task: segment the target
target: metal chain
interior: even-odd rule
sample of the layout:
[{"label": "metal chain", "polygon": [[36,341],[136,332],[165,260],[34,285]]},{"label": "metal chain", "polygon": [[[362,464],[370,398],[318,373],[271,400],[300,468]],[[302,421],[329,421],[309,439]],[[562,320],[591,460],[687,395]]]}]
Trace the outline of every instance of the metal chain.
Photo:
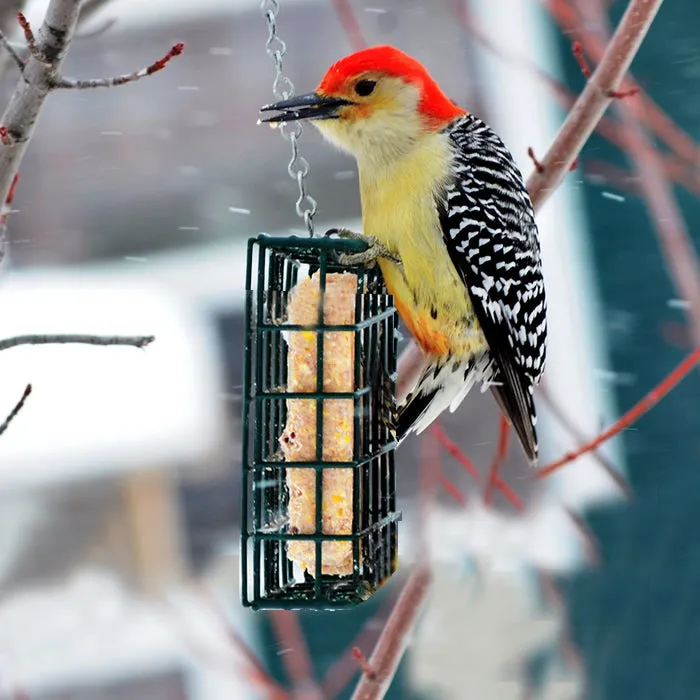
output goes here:
[{"label": "metal chain", "polygon": [[[307,193],[305,179],[309,172],[309,162],[299,153],[298,140],[303,130],[300,122],[285,122],[280,125],[280,130],[284,139],[290,143],[292,154],[287,168],[289,176],[297,181],[299,194],[296,204],[296,211],[299,217],[303,219],[310,236],[314,236],[313,218],[317,210],[317,201]],[[278,101],[288,99],[294,95],[294,85],[290,78],[283,74],[282,60],[287,51],[286,43],[278,37],[276,22],[280,7],[279,0],[262,0],[261,8],[268,27],[268,38],[266,42],[266,51],[273,61],[275,68],[275,75],[272,89],[274,96]]]}]

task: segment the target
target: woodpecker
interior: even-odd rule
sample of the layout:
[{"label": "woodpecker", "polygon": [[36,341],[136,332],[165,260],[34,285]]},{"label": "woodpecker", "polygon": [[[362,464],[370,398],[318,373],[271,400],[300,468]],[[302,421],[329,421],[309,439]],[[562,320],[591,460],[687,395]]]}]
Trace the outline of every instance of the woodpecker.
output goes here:
[{"label": "woodpecker", "polygon": [[538,450],[533,392],[544,370],[547,338],[546,304],[539,243],[533,208],[520,171],[507,147],[488,125],[450,100],[420,62],[392,46],[377,46],[354,53],[331,65],[315,91],[262,107],[262,112],[278,112],[262,122],[310,120],[327,140],[354,156],[358,164],[364,234],[341,233],[357,236],[369,243],[367,252],[359,255],[362,262],[376,258],[399,314],[427,358],[420,378],[398,410],[397,439],[425,430],[444,409],[455,411],[475,384],[490,388],[502,412],[514,428],[529,460],[536,465]]}]

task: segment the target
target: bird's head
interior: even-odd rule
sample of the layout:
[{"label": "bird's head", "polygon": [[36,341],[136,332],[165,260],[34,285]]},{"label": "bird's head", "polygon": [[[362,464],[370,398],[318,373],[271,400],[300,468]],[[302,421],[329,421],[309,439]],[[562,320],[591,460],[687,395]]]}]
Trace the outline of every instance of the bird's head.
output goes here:
[{"label": "bird's head", "polygon": [[306,120],[311,120],[327,139],[362,160],[380,155],[384,160],[401,156],[427,135],[439,131],[451,121],[465,112],[447,97],[420,62],[392,46],[377,46],[354,53],[340,60],[331,66],[314,92],[295,97],[262,107],[263,112],[273,111],[278,113],[261,121],[273,123]]}]

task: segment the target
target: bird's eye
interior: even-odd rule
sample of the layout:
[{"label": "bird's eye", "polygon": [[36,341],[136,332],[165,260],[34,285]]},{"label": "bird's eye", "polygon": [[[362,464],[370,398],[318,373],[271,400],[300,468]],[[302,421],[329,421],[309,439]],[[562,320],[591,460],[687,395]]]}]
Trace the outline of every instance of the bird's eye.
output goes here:
[{"label": "bird's eye", "polygon": [[376,81],[367,79],[364,79],[357,82],[354,89],[357,95],[364,97],[370,95],[374,90],[376,86]]}]

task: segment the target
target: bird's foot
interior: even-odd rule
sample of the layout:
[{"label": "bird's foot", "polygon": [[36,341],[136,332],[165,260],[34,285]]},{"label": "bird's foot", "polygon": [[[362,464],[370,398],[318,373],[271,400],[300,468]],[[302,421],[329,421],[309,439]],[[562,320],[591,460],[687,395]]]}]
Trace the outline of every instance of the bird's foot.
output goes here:
[{"label": "bird's foot", "polygon": [[356,253],[341,253],[337,255],[338,261],[343,266],[363,265],[367,267],[372,267],[376,262],[377,258],[382,257],[393,261],[400,264],[400,258],[381,243],[373,236],[351,231],[348,229],[341,228],[339,229],[331,229],[325,233],[327,236],[336,235],[342,238],[348,238],[363,241],[367,246],[367,250]]}]

